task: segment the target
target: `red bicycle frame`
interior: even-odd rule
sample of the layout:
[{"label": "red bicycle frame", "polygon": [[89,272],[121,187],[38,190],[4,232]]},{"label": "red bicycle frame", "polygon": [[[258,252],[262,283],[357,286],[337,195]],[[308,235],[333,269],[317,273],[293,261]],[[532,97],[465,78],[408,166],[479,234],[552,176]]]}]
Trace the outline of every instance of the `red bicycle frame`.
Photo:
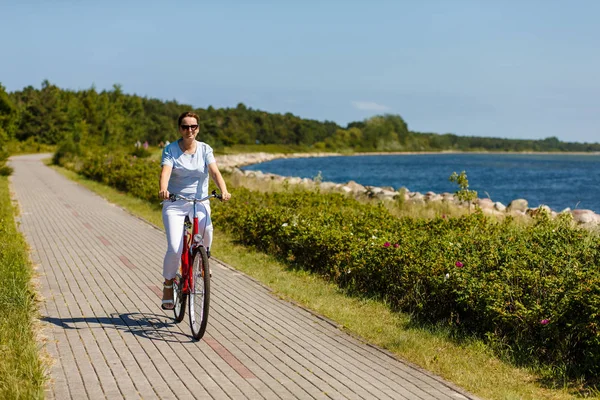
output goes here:
[{"label": "red bicycle frame", "polygon": [[182,294],[189,294],[190,290],[190,287],[193,287],[192,275],[189,270],[190,268],[190,259],[193,248],[192,243],[192,239],[199,231],[198,217],[197,217],[195,208],[196,206],[194,203],[194,213],[192,227],[192,235],[189,231],[189,221],[186,216],[186,222],[184,230],[183,245],[183,249],[181,257],[181,265],[183,282],[182,283]]}]

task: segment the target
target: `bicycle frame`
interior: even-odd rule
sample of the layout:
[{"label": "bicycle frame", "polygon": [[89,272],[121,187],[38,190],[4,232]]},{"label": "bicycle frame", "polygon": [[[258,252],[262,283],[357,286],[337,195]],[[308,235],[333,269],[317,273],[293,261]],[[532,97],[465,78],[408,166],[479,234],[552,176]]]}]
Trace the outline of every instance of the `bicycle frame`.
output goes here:
[{"label": "bicycle frame", "polygon": [[190,326],[192,331],[192,335],[196,340],[200,340],[204,334],[207,326],[210,300],[210,268],[206,251],[202,243],[203,237],[199,233],[199,224],[197,210],[197,204],[213,197],[222,198],[213,191],[211,195],[201,199],[187,198],[180,195],[169,196],[172,201],[179,199],[193,203],[192,222],[189,221],[189,214],[185,217],[183,237],[183,247],[181,257],[181,274],[177,274],[173,282],[174,288],[174,314],[176,322],[181,322],[184,317],[186,300],[189,307]]},{"label": "bicycle frame", "polygon": [[[190,273],[190,262],[193,252],[197,247],[202,246],[201,242],[202,238],[198,236],[199,232],[199,226],[197,212],[197,203],[200,203],[213,197],[220,198],[220,194],[218,196],[214,190],[212,194],[201,199],[188,198],[178,195],[171,195],[170,197],[173,201],[180,199],[193,203],[193,215],[192,222],[190,222],[187,216],[184,224],[183,243],[183,248],[181,258],[182,282],[179,284],[182,284],[181,292],[186,295],[190,293],[190,288],[194,286],[193,277]],[[192,228],[192,232],[190,235],[190,228]]]}]

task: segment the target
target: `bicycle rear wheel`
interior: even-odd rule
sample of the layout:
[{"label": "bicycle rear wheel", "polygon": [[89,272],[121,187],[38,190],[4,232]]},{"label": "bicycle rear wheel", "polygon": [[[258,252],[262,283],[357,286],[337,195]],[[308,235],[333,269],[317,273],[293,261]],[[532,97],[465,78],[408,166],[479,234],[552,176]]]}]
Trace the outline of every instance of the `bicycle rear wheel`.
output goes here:
[{"label": "bicycle rear wheel", "polygon": [[185,313],[185,308],[187,296],[186,294],[182,293],[182,276],[178,273],[173,281],[174,307],[174,317],[177,323],[183,320]]},{"label": "bicycle rear wheel", "polygon": [[201,246],[196,249],[193,254],[191,267],[192,279],[192,287],[190,288],[189,303],[189,316],[192,335],[197,341],[202,338],[205,332],[207,325],[209,311],[210,295],[210,272],[208,259],[206,249]]}]

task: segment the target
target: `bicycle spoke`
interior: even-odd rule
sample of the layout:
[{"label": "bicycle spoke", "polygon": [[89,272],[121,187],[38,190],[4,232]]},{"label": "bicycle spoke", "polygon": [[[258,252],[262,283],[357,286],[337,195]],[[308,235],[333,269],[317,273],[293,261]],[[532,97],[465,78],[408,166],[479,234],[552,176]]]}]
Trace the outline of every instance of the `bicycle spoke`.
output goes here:
[{"label": "bicycle spoke", "polygon": [[199,247],[194,253],[191,272],[193,279],[193,286],[190,293],[189,304],[190,323],[193,337],[199,339],[203,336],[207,325],[209,305],[209,291],[210,277],[208,273],[204,273],[208,268],[208,259],[204,247]]}]

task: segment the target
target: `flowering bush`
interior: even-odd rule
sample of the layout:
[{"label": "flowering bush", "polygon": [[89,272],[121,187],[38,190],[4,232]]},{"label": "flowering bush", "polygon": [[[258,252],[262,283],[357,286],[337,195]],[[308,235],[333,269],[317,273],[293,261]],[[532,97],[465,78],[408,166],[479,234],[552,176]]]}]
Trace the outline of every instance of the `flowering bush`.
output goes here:
[{"label": "flowering bush", "polygon": [[529,226],[519,226],[509,218],[501,223],[478,212],[459,218],[440,218],[428,221],[408,218],[396,219],[383,208],[365,205],[340,194],[316,194],[307,192],[263,194],[237,188],[232,202],[227,208],[215,207],[214,218],[217,224],[226,227],[242,242],[279,256],[294,265],[326,275],[353,293],[383,299],[395,308],[411,313],[420,320],[435,323],[448,323],[460,330],[512,347],[516,356],[534,362],[559,365],[573,375],[597,376],[600,371],[600,270],[600,240],[594,233],[574,227],[568,215],[553,220],[542,215]]}]

